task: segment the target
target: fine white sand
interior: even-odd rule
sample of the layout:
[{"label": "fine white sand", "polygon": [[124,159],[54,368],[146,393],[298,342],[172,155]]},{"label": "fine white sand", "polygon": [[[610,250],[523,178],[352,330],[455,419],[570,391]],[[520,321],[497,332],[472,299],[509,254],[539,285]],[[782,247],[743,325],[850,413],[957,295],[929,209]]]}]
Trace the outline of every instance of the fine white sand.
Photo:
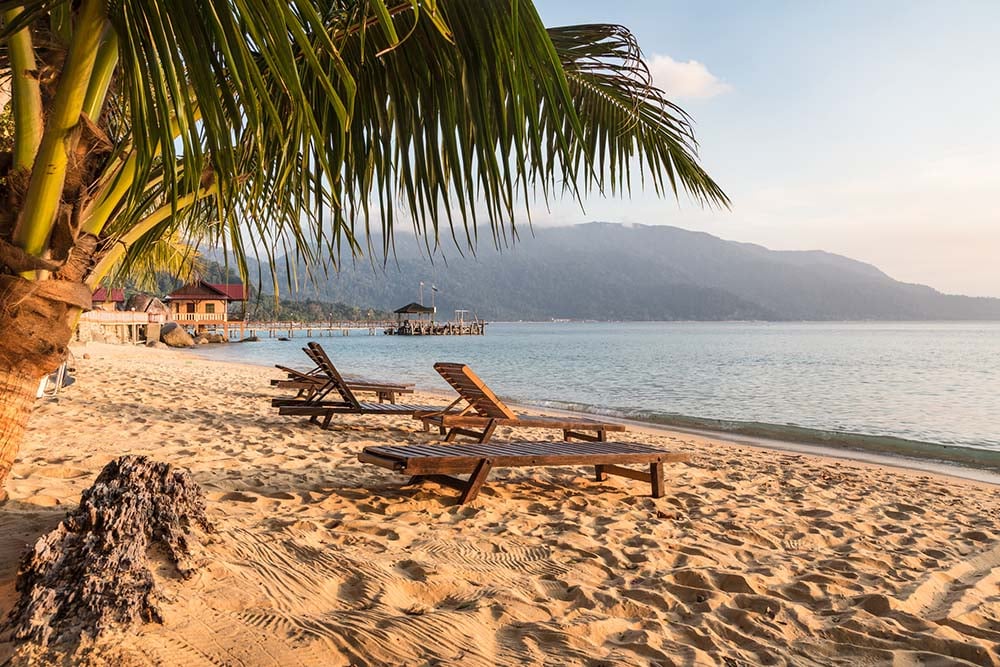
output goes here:
[{"label": "fine white sand", "polygon": [[[623,438],[690,453],[690,462],[668,465],[666,497],[650,499],[648,485],[619,477],[597,483],[589,468],[498,469],[476,502],[456,506],[456,492],[433,483],[405,487],[406,478],[356,460],[365,444],[432,442],[416,421],[399,417],[345,417],[327,432],[270,408],[272,369],[210,362],[185,352],[93,345],[75,349],[79,380],[54,402],[39,403],[8,489],[12,498],[0,511],[0,615],[12,606],[19,553],[57,523],[107,462],[125,453],[143,454],[190,469],[207,494],[210,517],[219,529],[202,548],[203,568],[188,582],[159,571],[165,622],[110,636],[98,646],[93,662],[132,665],[915,665],[1000,665],[1000,533],[996,487],[931,474],[742,446],[669,432],[630,431]],[[558,432],[501,430],[496,437],[558,438]],[[446,402],[438,395],[417,395],[414,401]],[[0,643],[0,664],[14,648]]]}]

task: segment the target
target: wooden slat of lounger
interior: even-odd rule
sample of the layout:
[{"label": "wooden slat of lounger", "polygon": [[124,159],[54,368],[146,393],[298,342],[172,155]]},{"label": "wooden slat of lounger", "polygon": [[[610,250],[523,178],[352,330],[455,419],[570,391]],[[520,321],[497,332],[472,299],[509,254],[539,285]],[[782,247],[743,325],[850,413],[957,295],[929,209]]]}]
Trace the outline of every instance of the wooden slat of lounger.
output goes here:
[{"label": "wooden slat of lounger", "polygon": [[343,406],[319,405],[284,405],[279,407],[278,415],[291,416],[323,416],[329,414],[341,413],[346,414],[357,413],[353,406],[341,405]]},{"label": "wooden slat of lounger", "polygon": [[[596,443],[558,443],[561,449],[553,451],[551,442],[494,443],[485,447],[481,445],[435,446],[432,455],[403,446],[378,446],[365,448],[362,454],[370,454],[382,461],[392,461],[392,468],[416,475],[434,473],[471,473],[482,459],[490,459],[494,467],[552,466],[565,465],[606,465],[648,463],[684,460],[688,456],[633,443],[603,442],[600,451],[595,451],[593,447]],[[372,463],[384,464],[371,459]],[[572,444],[579,447],[567,447]]]},{"label": "wooden slat of lounger", "polygon": [[519,417],[513,419],[505,418],[490,418],[477,415],[450,415],[444,418],[438,417],[429,417],[428,419],[441,423],[445,426],[472,427],[483,426],[493,419],[497,425],[506,426],[516,426],[530,428],[550,428],[564,430],[570,430],[593,431],[600,430],[621,432],[626,430],[626,426],[622,424],[598,421],[594,420],[558,417],[533,416]]},{"label": "wooden slat of lounger", "polygon": [[373,403],[368,402],[360,404],[360,409],[354,406],[343,403],[279,405],[279,415],[320,416],[330,414],[363,414],[410,415],[415,412],[436,409],[440,407],[422,405],[394,404]]},{"label": "wooden slat of lounger", "polygon": [[363,410],[376,412],[399,413],[409,413],[425,411],[441,410],[444,406],[418,405],[401,403],[389,404],[370,402],[361,402],[359,405]]},{"label": "wooden slat of lounger", "polygon": [[[478,456],[493,453],[498,450],[506,451],[513,450],[535,454],[545,454],[555,451],[561,451],[571,455],[579,452],[654,454],[663,454],[663,450],[639,443],[623,442],[574,442],[552,441],[511,441],[482,444],[452,445],[432,445],[427,447],[436,454],[445,451],[454,451]],[[396,450],[407,451],[410,447],[388,446]]]},{"label": "wooden slat of lounger", "polygon": [[401,394],[405,393],[410,394],[415,393],[413,388],[396,385],[383,385],[367,383],[362,383],[348,382],[348,386],[350,386],[353,391],[386,392]]},{"label": "wooden slat of lounger", "polygon": [[449,362],[437,362],[434,367],[442,376],[482,416],[494,417],[515,418],[515,413],[498,398],[473,371],[465,364]]},{"label": "wooden slat of lounger", "polygon": [[324,385],[323,381],[318,379],[310,380],[275,379],[271,381],[271,386],[282,388],[291,388],[295,389],[302,388],[311,388]]},{"label": "wooden slat of lounger", "polygon": [[[652,497],[659,498],[665,494],[664,464],[670,461],[680,461],[689,458],[686,454],[665,451],[637,443],[613,442],[520,442],[513,442],[454,446],[397,446],[367,447],[357,456],[360,461],[374,464],[412,475],[411,482],[433,480],[461,490],[460,504],[474,500],[493,467],[557,466],[594,465],[598,481],[604,481],[609,473],[649,483]],[[648,472],[624,467],[630,464],[648,464]],[[463,473],[470,474],[467,480],[451,476]],[[599,447],[602,451],[594,452],[595,447]]]},{"label": "wooden slat of lounger", "polygon": [[[666,458],[658,460],[647,455],[620,455],[611,454],[603,456],[592,455],[568,456],[543,456],[467,457],[413,457],[404,459],[382,458],[394,462],[386,466],[408,475],[419,476],[431,474],[471,474],[481,460],[489,459],[495,468],[508,467],[529,467],[598,465],[615,466],[626,464],[638,464],[661,463],[680,459]],[[358,457],[363,462],[375,462],[367,459],[365,450]]]},{"label": "wooden slat of lounger", "polygon": [[432,457],[440,454],[440,450],[433,445],[407,445],[406,447],[408,452],[412,452],[413,455]]}]

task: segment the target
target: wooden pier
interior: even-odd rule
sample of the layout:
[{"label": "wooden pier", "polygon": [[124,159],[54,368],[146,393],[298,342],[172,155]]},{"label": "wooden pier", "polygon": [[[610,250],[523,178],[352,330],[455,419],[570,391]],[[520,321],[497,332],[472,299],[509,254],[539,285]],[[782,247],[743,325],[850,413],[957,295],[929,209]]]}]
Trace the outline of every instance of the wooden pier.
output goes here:
[{"label": "wooden pier", "polygon": [[[229,323],[229,327],[237,326],[240,340],[246,337],[254,338],[289,339],[305,337],[310,338],[338,336],[349,336],[352,332],[370,335],[376,335],[394,322],[386,320],[361,320],[359,321],[338,321],[305,323],[301,322],[251,322]],[[228,337],[233,338],[237,331],[227,332]]]},{"label": "wooden pier", "polygon": [[[422,336],[445,335],[485,335],[486,322],[480,320],[468,321],[440,322],[413,320],[374,320],[307,322],[288,321],[274,322],[248,321],[206,321],[205,316],[182,314],[176,321],[180,326],[196,328],[205,333],[221,333],[228,341],[271,339],[284,340],[340,336],[355,334],[374,336],[381,335]],[[93,311],[81,315],[81,324],[103,332],[102,337],[133,343],[145,340],[149,325],[154,325],[158,336],[159,327],[168,319],[163,316],[146,313],[115,311],[111,312]],[[77,330],[77,338],[82,339],[82,326]]]}]

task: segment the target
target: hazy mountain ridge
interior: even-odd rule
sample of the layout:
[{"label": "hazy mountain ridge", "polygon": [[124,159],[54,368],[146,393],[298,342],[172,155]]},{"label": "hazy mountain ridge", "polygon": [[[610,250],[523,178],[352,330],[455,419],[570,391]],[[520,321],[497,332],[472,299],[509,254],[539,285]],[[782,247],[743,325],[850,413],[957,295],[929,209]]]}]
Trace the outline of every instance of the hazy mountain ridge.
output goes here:
[{"label": "hazy mountain ridge", "polygon": [[468,308],[487,320],[547,319],[554,318],[613,320],[921,320],[1000,319],[1000,299],[946,295],[925,286],[897,282],[872,265],[822,251],[774,251],[755,244],[726,241],[710,235],[666,226],[627,226],[611,223],[588,223],[571,227],[539,228],[498,253],[483,234],[477,257],[463,256],[447,240],[431,265],[421,241],[405,233],[396,235],[396,257],[383,268],[373,269],[367,259],[360,259],[316,285],[306,285],[290,298],[311,297],[390,310],[418,299],[418,282],[425,282],[424,303],[431,303],[430,284],[437,285],[436,303],[441,319],[457,308]]}]

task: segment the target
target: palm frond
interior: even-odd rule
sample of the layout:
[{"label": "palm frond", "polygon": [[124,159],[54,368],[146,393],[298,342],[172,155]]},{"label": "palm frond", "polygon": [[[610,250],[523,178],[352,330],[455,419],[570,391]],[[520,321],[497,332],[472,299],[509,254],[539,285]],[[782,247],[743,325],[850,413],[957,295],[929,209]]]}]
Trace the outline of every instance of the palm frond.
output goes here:
[{"label": "palm frond", "polygon": [[153,292],[158,289],[157,274],[165,273],[186,283],[205,270],[205,262],[194,247],[177,232],[161,236],[138,252],[129,253],[114,267],[107,277],[107,284],[118,285],[130,284],[139,290]]},{"label": "palm frond", "polygon": [[480,218],[491,225],[495,244],[503,244],[514,233],[514,217],[521,205],[530,217],[531,202],[539,195],[545,203],[558,194],[576,197],[591,191],[612,195],[630,191],[635,175],[648,178],[658,194],[685,192],[702,205],[729,206],[728,197],[698,163],[696,142],[690,118],[652,84],[634,36],[621,26],[595,25],[545,29],[530,2],[441,2],[441,10],[455,38],[451,49],[434,30],[399,15],[400,32],[409,31],[410,37],[386,56],[375,57],[382,45],[378,36],[344,41],[342,50],[358,82],[358,99],[343,172],[341,206],[333,211],[336,226],[355,229],[359,238],[379,230],[388,245],[397,217],[407,219],[433,243],[444,228],[449,230],[460,247],[474,248]]},{"label": "palm frond", "polygon": [[[110,0],[106,13],[118,36],[119,60],[104,124],[118,148],[107,164],[120,165],[133,155],[128,196],[116,203],[114,220],[101,232],[109,244],[128,232],[152,210],[169,203],[177,214],[161,221],[133,249],[151,248],[158,234],[180,233],[226,245],[240,263],[248,253],[297,255],[313,266],[365,250],[362,243],[380,233],[386,257],[399,220],[407,220],[431,245],[448,232],[460,248],[475,248],[480,221],[488,223],[497,246],[516,236],[515,214],[558,196],[629,192],[634,175],[643,174],[660,194],[685,192],[701,204],[727,206],[728,198],[697,162],[697,146],[689,117],[651,85],[633,36],[620,26],[593,25],[546,29],[529,0],[300,0],[278,3],[268,0],[174,0]],[[18,21],[39,20],[50,11],[73,6],[59,0],[24,0]],[[180,201],[198,191],[208,177],[218,186],[214,198],[181,208]]]},{"label": "palm frond", "polygon": [[634,175],[650,179],[657,194],[678,196],[681,190],[703,205],[729,207],[729,198],[698,163],[698,146],[690,116],[667,98],[665,93],[654,86],[638,45],[632,33],[622,26],[597,24],[550,28],[548,32],[558,53],[571,88],[575,105],[583,121],[584,130],[578,159],[591,159],[596,173],[592,182],[601,192],[613,195],[629,193]]}]

